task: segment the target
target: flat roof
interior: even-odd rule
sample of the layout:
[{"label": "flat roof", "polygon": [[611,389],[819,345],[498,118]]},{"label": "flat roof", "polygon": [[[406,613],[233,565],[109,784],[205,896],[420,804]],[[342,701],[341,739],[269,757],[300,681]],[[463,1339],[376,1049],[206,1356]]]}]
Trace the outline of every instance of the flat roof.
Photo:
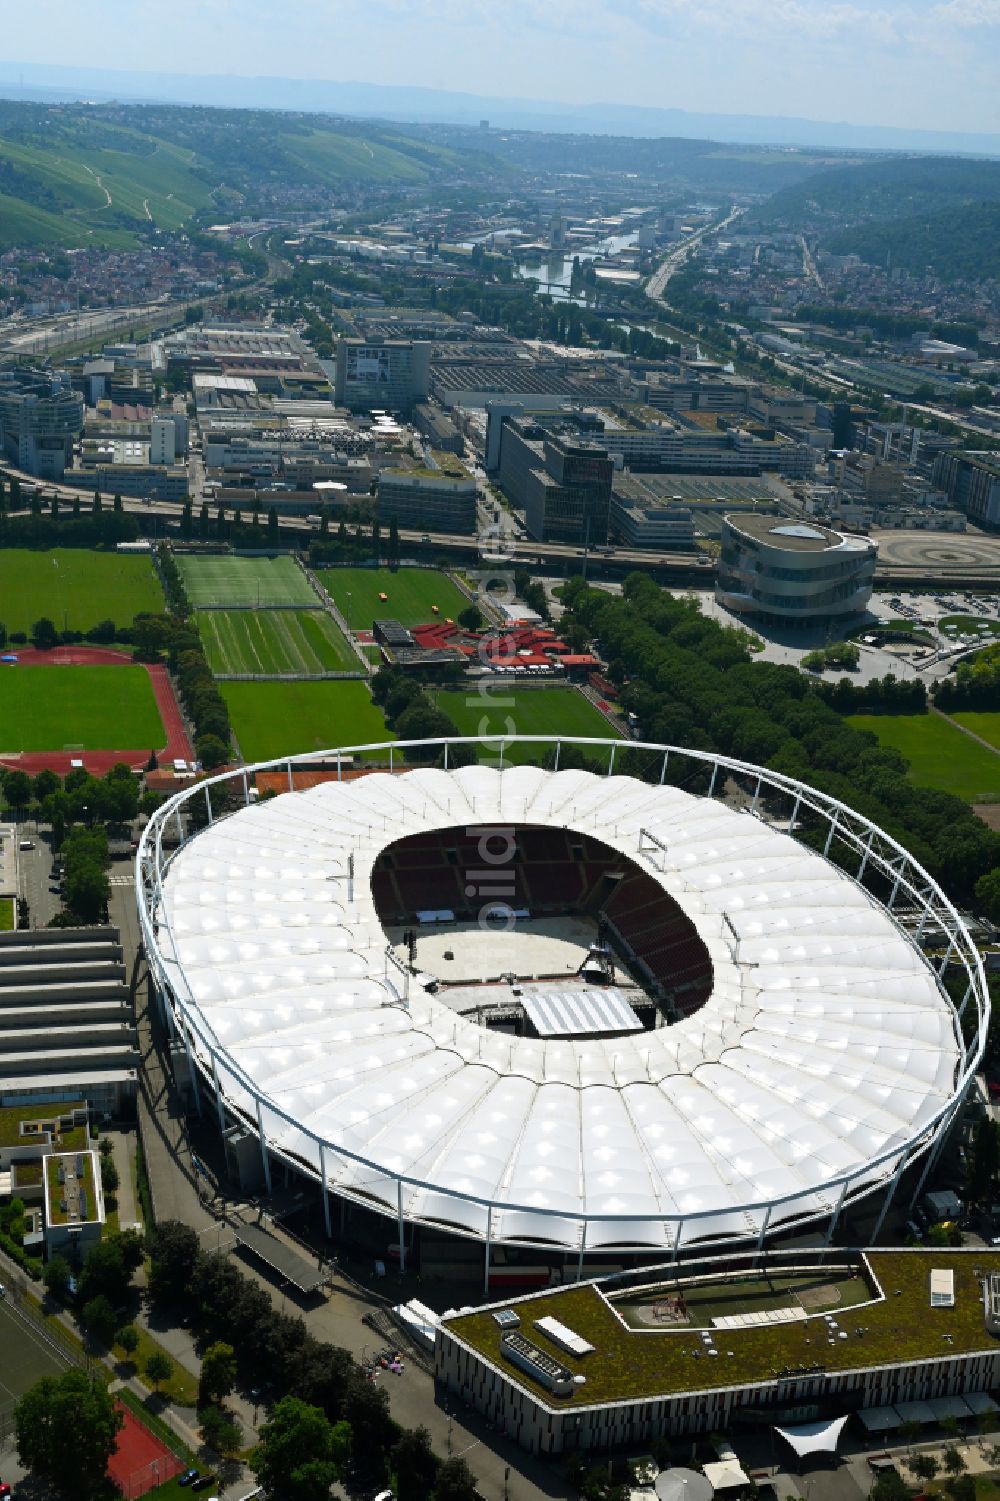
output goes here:
[{"label": "flat roof", "polygon": [[811,522],[796,521],[785,517],[754,514],[741,514],[737,519],[725,518],[737,529],[746,535],[783,550],[798,552],[820,552],[843,545],[843,535],[824,526]]},{"label": "flat roof", "polygon": [[240,1224],[233,1227],[237,1243],[266,1264],[303,1293],[312,1293],[322,1285],[323,1275],[316,1266],[297,1251],[261,1226]]},{"label": "flat roof", "polygon": [[[980,1275],[1000,1274],[1000,1254],[978,1248],[942,1253],[937,1249],[866,1251],[859,1275],[870,1274],[872,1301],[819,1308],[808,1317],[789,1322],[713,1330],[717,1358],[708,1358],[700,1327],[628,1326],[605,1295],[593,1284],[548,1291],[508,1303],[531,1328],[540,1347],[586,1378],[586,1385],[568,1397],[551,1400],[548,1391],[504,1360],[492,1307],[442,1319],[442,1329],[503,1371],[505,1377],[554,1407],[584,1406],[778,1380],[792,1372],[836,1371],[951,1357],[997,1346],[985,1328]],[[956,1302],[928,1316],[927,1290],[931,1266],[954,1273]],[[544,1319],[552,1317],[595,1347],[586,1357],[575,1356],[546,1337]],[[649,1287],[650,1302],[666,1300],[684,1290],[683,1269],[668,1283]],[[641,1296],[642,1288],[629,1288],[629,1301]],[[838,1273],[830,1266],[831,1282]]]}]

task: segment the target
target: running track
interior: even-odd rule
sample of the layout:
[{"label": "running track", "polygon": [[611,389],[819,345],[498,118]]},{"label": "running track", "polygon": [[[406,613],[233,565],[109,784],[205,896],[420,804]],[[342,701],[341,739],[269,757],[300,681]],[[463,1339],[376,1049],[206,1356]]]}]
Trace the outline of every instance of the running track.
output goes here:
[{"label": "running track", "polygon": [[[186,732],[182,716],[165,665],[135,664],[127,654],[107,649],[75,645],[43,651],[30,647],[14,649],[19,666],[42,666],[54,668],[77,665],[144,666],[149,676],[167,739],[165,745],[138,750],[62,751],[31,752],[2,758],[1,764],[10,769],[21,769],[34,776],[43,769],[50,769],[64,776],[69,771],[71,759],[81,759],[87,771],[101,777],[115,764],[123,762],[136,770],[144,770],[150,749],[155,748],[161,764],[175,759],[194,760],[194,751]],[[10,665],[0,670],[17,672],[17,666]]]}]

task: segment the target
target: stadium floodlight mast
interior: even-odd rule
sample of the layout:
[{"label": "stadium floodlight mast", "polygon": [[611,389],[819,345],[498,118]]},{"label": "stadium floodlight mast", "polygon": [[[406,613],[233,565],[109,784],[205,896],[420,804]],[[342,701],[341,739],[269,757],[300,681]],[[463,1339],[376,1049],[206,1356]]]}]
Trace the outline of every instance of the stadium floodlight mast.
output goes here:
[{"label": "stadium floodlight mast", "polygon": [[[981,958],[958,912],[925,870],[890,835],[846,805],[788,776],[729,757],[667,745],[576,737],[498,735],[350,745],[230,770],[179,792],[156,811],[140,838],[135,887],[145,950],[169,1031],[185,1049],[198,1113],[214,1102],[220,1129],[237,1121],[259,1138],[265,1184],[276,1161],[319,1183],[326,1230],[331,1233],[331,1195],[395,1219],[405,1268],[407,1225],[427,1225],[484,1243],[487,1281],[491,1247],[503,1242],[576,1255],[579,1277],[587,1256],[660,1251],[670,1258],[716,1246],[755,1245],[799,1225],[825,1226],[826,1244],[851,1205],[877,1193],[875,1241],[905,1172],[913,1165],[912,1196],[919,1197],[982,1058],[991,1008]],[[710,951],[714,986],[702,1008],[674,1024],[610,1040],[542,1041],[493,1033],[444,1006],[391,957],[368,879],[383,848],[411,834],[504,823],[560,828],[598,840],[662,886]],[[259,805],[251,798],[251,777],[276,770],[293,790],[296,770],[331,769],[328,782]],[[567,747],[607,759],[606,775],[557,768]],[[495,766],[448,766],[453,747],[486,749]],[[382,758],[390,775],[343,778],[359,756]],[[193,797],[206,799],[201,819],[180,819]],[[412,750],[424,767],[396,777]],[[213,793],[227,793],[237,811],[213,805]],[[165,852],[168,825],[180,847]]]}]

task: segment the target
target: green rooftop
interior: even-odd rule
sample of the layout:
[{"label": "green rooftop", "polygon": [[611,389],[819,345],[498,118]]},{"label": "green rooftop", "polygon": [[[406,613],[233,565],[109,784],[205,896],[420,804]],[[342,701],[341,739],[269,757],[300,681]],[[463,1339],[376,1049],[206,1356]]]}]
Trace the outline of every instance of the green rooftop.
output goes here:
[{"label": "green rooftop", "polygon": [[[448,1318],[444,1328],[506,1372],[510,1379],[556,1407],[631,1400],[773,1380],[812,1368],[833,1371],[951,1356],[994,1347],[998,1343],[985,1329],[980,1276],[1000,1272],[1000,1252],[923,1249],[915,1251],[870,1251],[857,1263],[857,1277],[843,1270],[810,1271],[799,1294],[787,1269],[774,1274],[780,1297],[762,1281],[747,1285],[747,1273],[739,1273],[746,1292],[746,1310],[797,1303],[808,1315],[791,1322],[712,1330],[717,1356],[710,1356],[698,1330],[712,1327],[709,1312],[691,1297],[691,1323],[680,1328],[638,1327],[632,1310],[641,1298],[658,1305],[691,1288],[680,1271],[677,1280],[619,1294],[622,1305],[627,1299],[632,1327],[592,1285],[555,1290],[512,1304],[521,1319],[521,1332],[557,1360],[587,1379],[571,1398],[554,1398],[501,1356],[501,1331],[489,1310]],[[595,1347],[593,1353],[577,1358],[552,1342],[536,1328],[537,1319],[551,1315]],[[954,1270],[955,1306],[930,1308],[931,1268]],[[714,1300],[738,1312],[734,1289],[720,1277],[712,1285]],[[847,1337],[830,1340],[824,1319],[830,1314]],[[817,1292],[825,1280],[837,1300],[829,1302]],[[697,1301],[708,1301],[704,1288]],[[853,1293],[842,1285],[854,1281]]]},{"label": "green rooftop", "polygon": [[26,1105],[0,1108],[0,1148],[44,1144],[46,1129],[52,1135],[54,1148],[72,1151],[81,1150],[87,1146],[87,1130],[85,1125],[70,1125],[63,1129],[61,1123],[72,1120],[74,1112],[88,1110],[83,1101],[69,1103]]}]

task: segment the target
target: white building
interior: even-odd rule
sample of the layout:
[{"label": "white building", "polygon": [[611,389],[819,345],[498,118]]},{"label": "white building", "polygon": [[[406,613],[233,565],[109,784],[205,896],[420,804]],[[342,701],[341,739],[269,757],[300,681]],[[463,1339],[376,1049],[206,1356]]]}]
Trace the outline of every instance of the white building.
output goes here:
[{"label": "white building", "polygon": [[878,544],[863,537],[838,532],[813,522],[796,522],[780,517],[757,515],[725,516],[715,598],[725,607],[767,623],[816,627],[846,621],[863,613],[871,597]]}]

